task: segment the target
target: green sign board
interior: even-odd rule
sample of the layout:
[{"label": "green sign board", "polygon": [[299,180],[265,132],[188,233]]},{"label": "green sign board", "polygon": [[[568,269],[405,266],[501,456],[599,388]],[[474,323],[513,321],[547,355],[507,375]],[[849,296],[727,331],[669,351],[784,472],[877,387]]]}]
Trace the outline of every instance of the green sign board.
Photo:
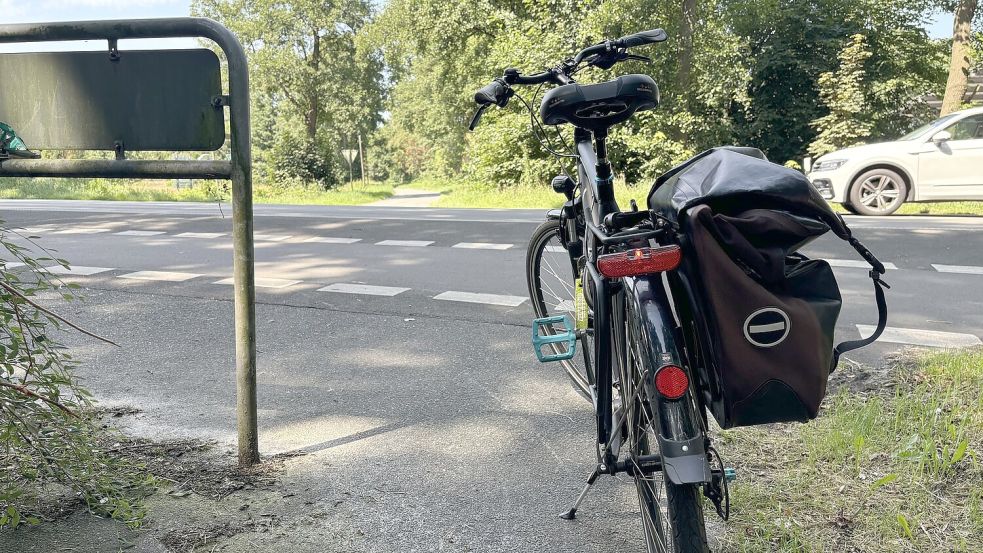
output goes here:
[{"label": "green sign board", "polygon": [[122,150],[129,151],[165,150],[211,151],[219,149],[225,141],[224,113],[221,104],[221,73],[218,57],[209,49],[99,52],[65,52],[0,54],[0,121],[10,124],[32,149]]}]

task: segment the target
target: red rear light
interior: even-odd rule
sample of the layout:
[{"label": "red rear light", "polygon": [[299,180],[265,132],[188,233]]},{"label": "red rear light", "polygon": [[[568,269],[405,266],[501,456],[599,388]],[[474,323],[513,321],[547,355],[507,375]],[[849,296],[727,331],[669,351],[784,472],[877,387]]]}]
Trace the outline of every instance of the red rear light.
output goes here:
[{"label": "red rear light", "polygon": [[672,270],[679,266],[681,259],[681,248],[675,244],[656,248],[646,247],[633,249],[626,251],[602,255],[597,258],[596,267],[601,274],[608,278],[618,278],[628,276],[635,276]]},{"label": "red rear light", "polygon": [[668,365],[661,368],[656,372],[655,379],[656,388],[660,394],[668,399],[673,400],[681,398],[685,393],[689,386],[689,380],[686,374],[680,367],[672,365]]}]

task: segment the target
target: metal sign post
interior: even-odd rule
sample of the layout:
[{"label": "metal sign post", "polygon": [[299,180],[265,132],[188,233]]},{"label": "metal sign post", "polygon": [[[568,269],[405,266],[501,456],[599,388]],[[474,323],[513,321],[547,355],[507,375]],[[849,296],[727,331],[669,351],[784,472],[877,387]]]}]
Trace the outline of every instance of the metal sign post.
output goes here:
[{"label": "metal sign post", "polygon": [[359,151],[354,149],[343,149],[342,154],[349,166],[350,172],[350,185],[354,190],[353,171],[353,164],[355,160],[358,155]]},{"label": "metal sign post", "polygon": [[[232,183],[238,451],[239,466],[249,466],[259,461],[257,418],[255,292],[248,66],[241,44],[229,30],[213,20],[202,18],[170,18],[160,19],[39,23],[0,25],[0,43],[95,40],[107,40],[107,53],[78,52],[37,54],[0,54],[0,119],[11,123],[35,148],[115,150],[117,160],[39,160],[13,159],[0,162],[0,176],[42,177],[165,178],[231,179]],[[119,51],[118,39],[167,38],[198,37],[213,40],[224,52],[228,65],[228,95],[222,95],[218,59],[208,50]],[[126,160],[126,150],[217,150],[225,140],[223,108],[229,107],[231,161]],[[168,102],[154,102],[152,97],[167,94]],[[72,110],[70,118],[61,117],[66,109]],[[9,78],[17,70],[23,78]]]}]

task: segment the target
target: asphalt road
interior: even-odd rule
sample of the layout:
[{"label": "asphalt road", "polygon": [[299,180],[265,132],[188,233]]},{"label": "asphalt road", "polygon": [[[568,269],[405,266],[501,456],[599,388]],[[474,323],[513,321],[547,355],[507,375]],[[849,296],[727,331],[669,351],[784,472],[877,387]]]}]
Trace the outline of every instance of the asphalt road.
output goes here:
[{"label": "asphalt road", "polygon": [[[531,314],[524,283],[525,242],[544,215],[541,210],[461,210],[385,207],[257,206],[258,347],[261,448],[265,454],[301,449],[311,454],[299,460],[309,483],[327,502],[344,493],[344,509],[358,533],[341,551],[617,551],[641,549],[631,485],[611,479],[597,486],[576,522],[560,521],[555,515],[574,498],[593,461],[590,408],[567,385],[559,367],[536,364],[528,339]],[[0,218],[39,236],[38,242],[71,262],[77,272],[64,278],[81,283],[86,301],[57,308],[87,327],[122,344],[122,349],[72,337],[87,386],[106,403],[139,406],[145,413],[130,423],[134,430],[153,436],[193,436],[234,440],[234,376],[231,286],[221,283],[231,275],[231,208],[205,204],[44,201],[0,201]],[[977,344],[983,331],[983,219],[942,217],[853,218],[848,218],[857,236],[894,269],[888,272],[891,338],[848,357],[871,366],[904,344]],[[846,299],[837,338],[856,339],[859,325],[877,321],[867,270],[845,266],[835,269]],[[850,262],[858,260],[852,249],[834,238],[812,243],[805,253]]]}]

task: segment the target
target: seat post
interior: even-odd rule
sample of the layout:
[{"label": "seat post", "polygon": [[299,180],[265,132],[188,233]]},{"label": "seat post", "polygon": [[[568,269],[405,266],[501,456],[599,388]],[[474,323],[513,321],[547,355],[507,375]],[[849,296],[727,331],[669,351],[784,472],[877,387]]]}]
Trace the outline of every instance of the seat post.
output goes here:
[{"label": "seat post", "polygon": [[607,152],[606,141],[608,128],[604,128],[593,131],[594,143],[597,158],[595,166],[597,191],[600,211],[600,215],[599,220],[603,220],[608,214],[619,211],[615,199],[612,170],[610,162],[607,157]]}]

